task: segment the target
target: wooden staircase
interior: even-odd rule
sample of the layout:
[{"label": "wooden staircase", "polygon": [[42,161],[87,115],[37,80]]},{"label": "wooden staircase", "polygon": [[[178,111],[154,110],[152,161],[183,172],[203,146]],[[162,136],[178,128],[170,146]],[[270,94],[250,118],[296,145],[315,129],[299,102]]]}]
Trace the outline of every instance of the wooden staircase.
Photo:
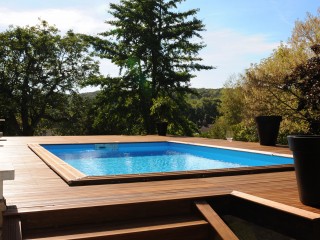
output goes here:
[{"label": "wooden staircase", "polygon": [[320,239],[320,215],[254,196],[235,191],[228,195],[217,196],[206,199],[185,199],[110,205],[71,207],[65,209],[56,207],[45,210],[22,212],[18,213],[13,210],[7,210],[4,216],[3,235],[3,240],[16,240],[31,239],[38,240],[42,239],[55,240],[87,239],[126,240],[164,240],[214,240],[218,239],[237,240],[239,234],[233,225],[233,232],[220,216],[232,215],[295,239],[302,239],[315,240]]},{"label": "wooden staircase", "polygon": [[54,240],[89,239],[99,239],[118,240],[141,239],[152,239],[156,240],[165,239],[179,239],[197,240],[208,239],[208,223],[201,219],[194,217],[174,217],[170,218],[157,218],[145,220],[138,220],[134,222],[120,222],[112,224],[88,225],[84,225],[68,227],[60,227],[59,229],[39,230],[26,232],[23,239],[43,239]]},{"label": "wooden staircase", "polygon": [[[126,240],[138,239],[141,240],[147,239],[158,240],[168,239],[169,240],[200,240],[225,239],[214,229],[210,220],[210,206],[204,202],[195,202],[192,200],[176,200],[174,201],[168,201],[106,206],[100,206],[69,209],[57,209],[44,211],[23,213],[18,215],[8,213],[5,217],[4,232],[3,240],[41,239],[56,240],[87,239]],[[205,205],[205,213],[201,215],[203,208]],[[227,238],[231,240],[236,238]]]}]

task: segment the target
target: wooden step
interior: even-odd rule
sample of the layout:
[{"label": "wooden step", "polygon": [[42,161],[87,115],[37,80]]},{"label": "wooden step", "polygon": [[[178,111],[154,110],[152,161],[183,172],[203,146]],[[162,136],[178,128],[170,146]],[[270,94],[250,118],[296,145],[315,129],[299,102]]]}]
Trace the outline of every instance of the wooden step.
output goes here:
[{"label": "wooden step", "polygon": [[167,239],[174,240],[202,240],[209,239],[209,226],[207,222],[200,218],[187,216],[189,217],[173,217],[169,218],[147,219],[138,221],[134,223],[130,222],[123,222],[110,225],[98,225],[76,226],[58,229],[42,229],[24,234],[23,239],[36,240],[46,239],[47,240],[60,240],[83,239],[96,239],[119,240],[131,240],[135,239],[144,240],[144,239],[161,240]]},{"label": "wooden step", "polygon": [[[60,228],[77,225],[82,225],[103,224],[115,222],[128,221],[134,222],[140,219],[162,218],[174,216],[186,215],[190,215],[193,209],[193,202],[189,200],[176,200],[172,201],[165,201],[155,202],[139,203],[98,206],[63,209],[56,209],[44,211],[31,211],[18,214],[21,220],[22,228],[23,232],[35,229],[41,229]],[[14,213],[7,211],[5,217],[14,216]]]}]

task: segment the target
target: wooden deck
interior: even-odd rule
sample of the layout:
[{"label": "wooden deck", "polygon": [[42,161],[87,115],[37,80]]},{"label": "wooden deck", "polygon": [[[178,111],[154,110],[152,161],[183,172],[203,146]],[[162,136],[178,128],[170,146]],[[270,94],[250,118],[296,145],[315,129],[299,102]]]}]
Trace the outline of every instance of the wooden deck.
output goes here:
[{"label": "wooden deck", "polygon": [[[71,187],[54,172],[36,155],[28,148],[27,144],[40,143],[98,143],[118,141],[123,142],[139,142],[171,140],[185,142],[193,142],[203,144],[264,151],[280,154],[291,154],[287,147],[271,147],[261,146],[256,143],[228,142],[229,141],[196,138],[178,137],[136,136],[83,136],[79,137],[6,137],[6,141],[0,141],[0,164],[11,162],[15,170],[15,181],[5,181],[4,188],[4,195],[8,208],[4,216],[20,216],[25,225],[32,224],[32,213],[35,218],[41,216],[41,213],[59,211],[66,211],[66,209],[80,209],[104,206],[122,206],[126,204],[159,203],[163,201],[179,201],[185,199],[198,199],[229,194],[234,191],[242,192],[270,201],[282,204],[290,209],[300,210],[304,213],[320,214],[320,209],[306,206],[300,203],[298,195],[294,171],[267,173],[244,175],[189,179],[113,184],[109,184]],[[48,220],[43,220],[45,225]]]}]

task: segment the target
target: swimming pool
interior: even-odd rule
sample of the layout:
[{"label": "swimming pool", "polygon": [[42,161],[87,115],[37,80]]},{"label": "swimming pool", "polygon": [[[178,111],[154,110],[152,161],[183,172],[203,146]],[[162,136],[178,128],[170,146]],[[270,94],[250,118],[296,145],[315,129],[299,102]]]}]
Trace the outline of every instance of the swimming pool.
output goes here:
[{"label": "swimming pool", "polygon": [[88,144],[40,144],[41,147],[53,154],[59,159],[63,160],[63,164],[68,164],[83,174],[83,176],[91,178],[98,177],[120,179],[126,179],[145,176],[146,177],[173,176],[176,178],[180,175],[187,176],[204,176],[211,173],[227,170],[235,172],[239,169],[248,172],[248,169],[279,168],[276,166],[292,165],[293,159],[289,157],[278,156],[237,150],[224,149],[220,148],[182,143],[170,142],[148,142],[146,143],[110,143]]}]

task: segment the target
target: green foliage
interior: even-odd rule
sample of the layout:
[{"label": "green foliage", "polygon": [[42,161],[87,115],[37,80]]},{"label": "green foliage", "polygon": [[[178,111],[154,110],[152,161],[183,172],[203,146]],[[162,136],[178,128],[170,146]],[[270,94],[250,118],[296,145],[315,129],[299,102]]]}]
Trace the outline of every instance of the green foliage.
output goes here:
[{"label": "green foliage", "polygon": [[[305,22],[297,21],[291,38],[287,44],[281,44],[268,58],[264,59],[258,64],[252,65],[238,80],[229,82],[222,91],[221,104],[219,110],[221,116],[213,125],[207,135],[216,138],[225,138],[226,131],[232,129],[234,140],[249,141],[258,141],[254,117],[260,115],[282,115],[284,119],[281,124],[278,142],[282,144],[287,144],[287,135],[300,133],[319,133],[320,106],[319,102],[320,88],[320,77],[319,73],[320,65],[319,55],[320,51],[319,43],[320,39],[320,9],[317,16],[313,16],[309,13]],[[310,46],[312,46],[314,53],[310,50]]]},{"label": "green foliage", "polygon": [[225,120],[222,115],[222,117],[219,117],[215,122],[210,128],[208,132],[202,133],[201,136],[206,137],[218,139],[226,139],[226,132],[229,127]]},{"label": "green foliage", "polygon": [[159,122],[172,122],[174,118],[174,117],[172,114],[178,110],[177,107],[178,107],[174,101],[170,98],[166,96],[165,97],[161,96],[157,97],[159,98],[153,99],[152,98],[153,102],[152,106],[150,109],[151,111],[151,115],[155,116],[156,121]]},{"label": "green foliage", "polygon": [[290,119],[285,119],[281,122],[280,129],[278,139],[278,143],[281,144],[286,145],[288,144],[287,137],[289,135],[302,134],[306,134],[304,133],[308,132],[308,124],[304,122],[297,122],[293,121]]},{"label": "green foliage", "polygon": [[255,122],[252,119],[248,121],[243,121],[233,126],[232,129],[234,134],[233,139],[239,141],[253,142],[257,142],[258,140],[257,130]]},{"label": "green foliage", "polygon": [[[290,74],[285,77],[283,89],[293,95],[296,99],[297,105],[296,112],[301,116],[307,121],[309,125],[309,129],[310,133],[320,133],[319,125],[313,123],[320,121],[320,70],[320,58],[318,55],[309,59],[306,63],[298,65]],[[320,54],[320,45],[318,44],[311,47],[316,54]]]},{"label": "green foliage", "polygon": [[218,109],[220,105],[221,101],[221,100],[217,98],[205,97],[201,97],[203,98],[195,99],[187,99],[191,106],[188,112],[188,119],[197,124],[198,128],[204,127],[208,127],[210,123],[211,124],[215,122],[216,118],[218,118],[220,114],[219,113]]},{"label": "green foliage", "polygon": [[245,107],[244,95],[244,91],[242,85],[241,87],[242,80],[241,76],[238,77],[234,76],[229,79],[229,80],[225,85],[221,93],[221,104],[219,110],[220,114],[224,116],[226,123],[230,126],[240,123],[244,118],[244,114],[246,106]]},{"label": "green foliage", "polygon": [[210,128],[209,132],[204,135],[213,138],[225,139],[227,131],[233,131],[233,139],[237,140],[248,141],[253,141],[255,138],[253,133],[251,123],[244,123],[245,117],[244,112],[246,108],[244,97],[244,92],[242,86],[242,80],[241,76],[237,77],[233,75],[225,85],[221,92],[221,103],[218,110],[219,112],[218,116],[220,116],[214,123]]},{"label": "green foliage", "polygon": [[10,135],[33,135],[38,126],[43,119],[47,119],[53,121],[59,121],[61,120],[56,113],[58,109],[62,109],[65,103],[65,93],[74,91],[75,87],[89,78],[94,77],[98,70],[98,64],[90,57],[89,46],[81,36],[70,31],[64,36],[59,35],[58,29],[48,25],[44,20],[39,25],[31,27],[11,27],[0,34],[0,113],[2,117],[6,118],[6,133]]},{"label": "green foliage", "polygon": [[219,99],[221,97],[221,93],[222,89],[215,89],[197,88],[191,88],[194,93],[192,94],[188,94],[188,98],[192,100],[195,99],[208,98],[215,99]]},{"label": "green foliage", "polygon": [[211,138],[222,139],[226,139],[227,137],[227,133],[228,131],[232,133],[232,138],[237,141],[254,142],[258,141],[257,130],[254,121],[246,121],[244,120],[239,123],[233,125],[229,125],[227,120],[222,116],[211,126],[209,131],[207,133],[203,134],[202,135],[202,136]]},{"label": "green foliage", "polygon": [[43,119],[39,124],[35,132],[35,135],[42,135],[46,134],[55,135],[80,135],[93,134],[94,130],[92,127],[94,118],[93,109],[94,103],[92,98],[85,97],[81,95],[76,93],[70,94],[63,94],[63,100],[64,104],[59,108],[50,109],[50,112],[60,119],[59,121],[53,121],[50,119]]},{"label": "green foliage", "polygon": [[142,115],[143,110],[141,110],[144,106],[140,105],[139,96],[138,91],[127,91],[126,87],[128,83],[121,79],[116,79],[112,78],[108,80],[108,84],[104,87],[102,91],[98,93],[95,103],[94,112],[95,119],[94,120],[94,129],[101,134],[144,134],[145,132],[144,128],[144,124],[149,124],[144,122]]},{"label": "green foliage", "polygon": [[187,112],[188,119],[197,125],[198,129],[205,128],[209,127],[210,124],[214,123],[216,119],[220,116],[218,109],[220,105],[221,101],[220,99],[221,95],[221,89],[200,89],[191,89],[197,94],[187,94],[187,101],[190,106]]},{"label": "green foliage", "polygon": [[[232,125],[235,139],[252,141],[256,139],[255,126],[253,120],[255,116],[262,115],[282,115],[284,120],[281,124],[278,142],[286,145],[287,141],[286,136],[290,134],[311,132],[315,133],[318,131],[314,127],[319,119],[319,78],[319,67],[320,60],[310,49],[311,45],[319,54],[320,26],[320,8],[316,17],[308,13],[305,21],[297,21],[291,37],[286,44],[282,43],[268,58],[264,59],[258,64],[253,65],[245,72],[239,85],[242,90],[242,98],[240,99],[243,103],[242,108],[238,106],[240,110],[232,107],[232,103],[238,102],[234,99],[230,98],[231,105],[226,104],[226,99],[222,98],[221,111],[225,122]],[[229,122],[230,119],[239,119],[232,123]],[[241,119],[241,123],[235,124],[235,123]],[[228,115],[231,113],[232,117]]]},{"label": "green foliage", "polygon": [[295,109],[296,109],[297,101],[296,96],[284,88],[285,80],[290,72],[307,59],[307,53],[301,49],[291,48],[285,45],[280,45],[269,58],[262,60],[259,64],[251,66],[243,77],[243,88],[245,91],[245,98],[247,109],[245,113],[247,118],[252,118],[259,115],[282,115],[284,118],[289,117],[293,119],[295,118],[301,120],[301,117],[297,115]]},{"label": "green foliage", "polygon": [[[114,63],[119,66],[121,77],[117,78],[108,77],[101,81],[91,83],[102,85],[105,96],[100,95],[100,103],[97,122],[103,123],[102,119],[113,118],[112,123],[122,123],[121,119],[127,119],[128,125],[135,124],[135,133],[145,132],[149,134],[155,133],[155,124],[158,118],[169,118],[174,119],[172,128],[179,132],[190,132],[193,127],[189,121],[184,121],[180,114],[186,111],[187,106],[185,95],[193,91],[188,87],[194,71],[213,69],[212,67],[199,64],[202,59],[198,57],[198,52],[206,46],[202,42],[197,43],[194,38],[201,38],[200,32],[205,30],[203,23],[194,16],[199,10],[195,9],[180,13],[177,6],[182,0],[165,1],[161,0],[121,0],[119,4],[110,4],[110,13],[114,19],[106,22],[113,28],[101,34],[99,38],[90,38],[100,57],[109,59]],[[165,113],[166,116],[160,116],[164,112],[158,106],[163,100],[172,104]],[[110,107],[110,95],[115,97]],[[122,127],[118,129],[128,129]]]}]

